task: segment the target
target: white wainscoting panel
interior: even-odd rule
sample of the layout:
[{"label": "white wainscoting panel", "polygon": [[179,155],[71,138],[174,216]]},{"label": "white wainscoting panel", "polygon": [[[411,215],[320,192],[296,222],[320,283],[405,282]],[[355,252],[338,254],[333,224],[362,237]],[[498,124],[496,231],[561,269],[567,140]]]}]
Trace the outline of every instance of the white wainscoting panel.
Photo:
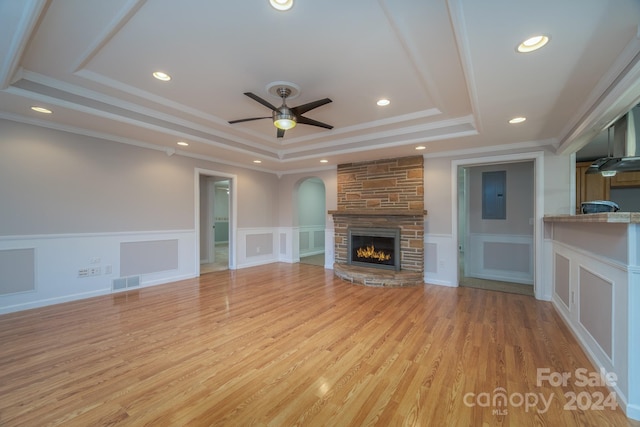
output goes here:
[{"label": "white wainscoting panel", "polygon": [[298,234],[297,227],[280,227],[276,230],[279,236],[278,240],[279,244],[278,255],[278,262],[294,263],[299,261],[299,255],[295,261],[294,252],[295,244],[294,240]]},{"label": "white wainscoting panel", "polygon": [[[555,260],[550,271],[554,272],[552,301],[556,309],[570,328],[595,366],[616,374],[618,379],[614,388],[620,405],[626,408],[630,385],[629,376],[630,363],[637,363],[637,355],[629,352],[631,343],[629,339],[629,315],[633,308],[629,306],[629,280],[631,273],[626,265],[608,259],[597,257],[579,248],[554,241],[552,249],[554,260],[560,259],[569,261],[569,274],[556,267]],[[569,305],[565,304],[562,297],[558,294],[556,281],[565,281],[568,275],[569,281]],[[605,306],[598,307],[607,300],[598,297],[600,293],[610,294],[609,303]],[[581,296],[581,291],[587,287],[599,286],[604,288],[596,291],[591,290]],[[602,326],[607,326],[608,331],[597,330]],[[605,322],[601,322],[603,316],[607,317]],[[560,292],[566,294],[566,289]]]},{"label": "white wainscoting panel", "polygon": [[[276,230],[279,236],[278,241],[280,246],[278,252],[277,262],[296,263],[300,261],[300,253],[302,249],[297,253],[295,249],[299,243],[297,239],[303,233],[299,227],[280,227]],[[330,228],[315,227],[311,230],[306,230],[303,232],[313,234],[315,238],[320,231],[324,234],[324,240],[321,248],[317,248],[313,253],[307,253],[303,255],[311,255],[315,253],[325,253],[325,269],[333,269],[334,257],[334,230]],[[322,241],[322,239],[313,238],[317,242]]]},{"label": "white wainscoting panel", "polygon": [[335,233],[333,228],[325,228],[325,269],[329,269],[333,270],[333,265],[335,262],[335,251],[334,247],[335,239]]},{"label": "white wainscoting panel", "polygon": [[533,267],[534,251],[532,235],[512,235],[471,233],[468,237],[468,243],[465,253],[465,276],[533,285]]},{"label": "white wainscoting panel", "polygon": [[[452,258],[451,253],[457,254],[457,244],[454,240],[452,235],[448,234],[425,234],[424,238],[425,246],[425,268],[424,279],[425,283],[445,286],[458,287],[457,278],[457,266],[458,262],[457,257]],[[427,259],[427,257],[432,257],[435,255],[436,259]]]},{"label": "white wainscoting panel", "polygon": [[197,261],[195,251],[196,239],[195,230],[164,231],[43,235],[12,236],[0,237],[0,250],[32,249],[36,252],[34,271],[35,287],[32,291],[15,293],[0,296],[0,314],[34,308],[111,293],[113,280],[120,278],[120,245],[132,242],[177,241],[178,249],[178,264],[176,269],[175,259],[164,269],[159,265],[158,271],[139,275],[140,287],[149,286],[195,277]]},{"label": "white wainscoting panel", "polygon": [[298,227],[299,239],[299,254],[301,257],[324,253],[325,249],[325,229],[324,225],[318,225],[314,226],[302,226]]},{"label": "white wainscoting panel", "polygon": [[[284,229],[277,227],[261,227],[257,228],[237,228],[238,244],[238,260],[237,269],[267,264],[279,261],[281,259],[280,248],[281,234]],[[265,247],[266,243],[270,246]]]}]

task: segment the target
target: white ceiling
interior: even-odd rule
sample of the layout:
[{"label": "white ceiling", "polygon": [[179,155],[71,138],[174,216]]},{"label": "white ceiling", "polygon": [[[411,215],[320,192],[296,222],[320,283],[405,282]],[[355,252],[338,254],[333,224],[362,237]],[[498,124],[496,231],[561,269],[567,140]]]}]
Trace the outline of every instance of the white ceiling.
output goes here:
[{"label": "white ceiling", "polygon": [[[203,0],[0,0],[0,117],[103,138],[278,173],[320,169],[347,162],[422,154],[481,153],[513,147],[549,147],[560,152],[575,152],[617,115],[640,99],[639,29],[640,3],[636,0],[542,0],[536,3],[507,0],[298,0],[288,13],[271,9],[268,0],[219,1]],[[290,107],[328,97],[334,102],[305,113],[306,117],[333,125],[332,130],[300,124],[278,140],[271,119],[228,125],[230,120],[271,115],[270,110],[242,94],[249,91],[278,106],[281,101],[267,92],[267,84],[276,81],[295,82],[301,89],[299,96],[286,102]],[[517,43],[540,32],[550,35],[551,41],[542,49],[528,55],[515,52]],[[165,71],[174,78],[166,84],[151,77],[153,70]],[[39,104],[55,111],[50,115],[37,114],[28,108]],[[522,115],[528,120],[520,125],[508,125],[509,118]],[[392,101],[388,107],[378,107],[375,102],[384,96]],[[186,148],[175,145],[180,139],[190,143]],[[426,145],[426,151],[415,152],[416,145]]]}]

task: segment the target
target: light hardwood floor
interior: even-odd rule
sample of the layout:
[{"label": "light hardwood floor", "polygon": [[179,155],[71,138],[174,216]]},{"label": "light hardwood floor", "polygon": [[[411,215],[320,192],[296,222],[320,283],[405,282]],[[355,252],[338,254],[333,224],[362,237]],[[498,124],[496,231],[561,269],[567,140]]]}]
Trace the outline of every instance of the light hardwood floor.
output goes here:
[{"label": "light hardwood floor", "polygon": [[300,263],[313,265],[320,266],[324,267],[325,261],[325,255],[326,254],[323,253],[319,254],[309,256],[301,257],[300,258]]},{"label": "light hardwood floor", "polygon": [[460,252],[458,263],[459,271],[458,269],[459,276],[458,280],[460,286],[489,290],[513,293],[525,295],[534,296],[534,292],[533,285],[527,285],[516,283],[493,280],[470,277],[465,276],[464,261],[464,254]]},{"label": "light hardwood floor", "polygon": [[[609,426],[640,425],[627,420],[621,410],[564,410],[572,392],[590,397],[610,392],[604,387],[578,387],[571,377],[566,386],[537,385],[537,368],[549,368],[551,372],[574,372],[579,368],[595,370],[551,305],[526,296],[468,288],[429,286],[409,288],[371,288],[343,282],[321,267],[301,264],[274,264],[235,271],[214,272],[195,279],[0,316],[0,426],[104,426],[108,425],[155,426],[263,425],[282,426],[486,426]],[[527,392],[552,400],[546,412],[542,403],[527,409],[519,404]],[[510,400],[506,406],[486,405],[485,397],[499,394],[502,387]]]},{"label": "light hardwood floor", "polygon": [[200,263],[200,275],[217,271],[229,270],[228,244],[225,243],[215,244],[215,262],[211,263]]}]

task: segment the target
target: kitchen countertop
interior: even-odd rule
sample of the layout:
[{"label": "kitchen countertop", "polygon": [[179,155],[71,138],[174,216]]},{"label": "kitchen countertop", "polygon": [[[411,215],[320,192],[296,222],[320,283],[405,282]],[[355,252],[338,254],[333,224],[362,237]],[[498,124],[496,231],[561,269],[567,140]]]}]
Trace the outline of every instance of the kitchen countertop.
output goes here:
[{"label": "kitchen countertop", "polygon": [[580,215],[545,215],[543,219],[546,222],[561,222],[584,223],[615,223],[640,224],[640,212],[609,212],[607,213],[579,214]]}]

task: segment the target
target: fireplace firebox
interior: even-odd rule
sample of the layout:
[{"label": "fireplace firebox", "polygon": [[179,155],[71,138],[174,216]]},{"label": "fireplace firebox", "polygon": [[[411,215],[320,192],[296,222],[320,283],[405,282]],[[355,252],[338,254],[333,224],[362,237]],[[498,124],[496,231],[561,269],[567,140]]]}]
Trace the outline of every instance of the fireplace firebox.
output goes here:
[{"label": "fireplace firebox", "polygon": [[348,227],[348,264],[394,270],[400,271],[400,228],[362,228]]}]

